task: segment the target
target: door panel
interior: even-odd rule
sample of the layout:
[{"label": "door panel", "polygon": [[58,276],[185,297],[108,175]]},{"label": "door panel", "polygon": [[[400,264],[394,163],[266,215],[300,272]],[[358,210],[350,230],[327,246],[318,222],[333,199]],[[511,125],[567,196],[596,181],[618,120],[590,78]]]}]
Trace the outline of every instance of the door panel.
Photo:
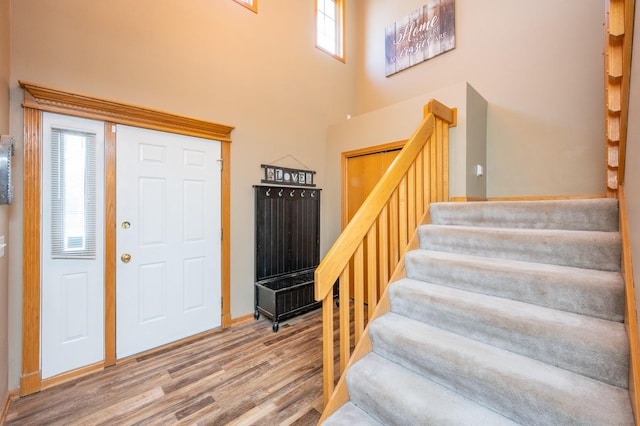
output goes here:
[{"label": "door panel", "polygon": [[[166,267],[166,263],[140,265],[139,269],[140,309],[140,317],[139,324],[145,324],[157,320],[166,319],[167,315],[165,308],[164,302],[166,298],[166,282],[165,278],[167,273]],[[118,322],[125,319],[117,318]]]},{"label": "door panel", "polygon": [[[155,245],[167,243],[165,233],[167,227],[165,206],[167,202],[166,197],[166,178],[156,178],[142,177],[138,179],[139,185],[139,217],[140,237],[139,244],[143,247],[151,247]],[[161,163],[162,167],[167,165]]]},{"label": "door panel", "polygon": [[184,310],[187,312],[203,308],[206,304],[206,297],[205,299],[206,289],[205,270],[206,268],[205,257],[199,257],[201,258],[189,259],[184,259],[184,281],[183,279],[184,289],[183,291],[185,296],[184,303]]},{"label": "door panel", "polygon": [[[220,168],[217,161],[220,157],[220,142],[125,126],[117,126],[117,216],[116,317],[116,352],[118,358],[134,354],[220,326],[221,322],[221,277]],[[122,258],[125,254],[130,256],[130,261]]]},{"label": "door panel", "polygon": [[41,331],[42,335],[41,358],[42,378],[46,379],[59,374],[102,361],[104,356],[104,126],[102,122],[49,113],[43,113],[42,181],[41,252]]}]

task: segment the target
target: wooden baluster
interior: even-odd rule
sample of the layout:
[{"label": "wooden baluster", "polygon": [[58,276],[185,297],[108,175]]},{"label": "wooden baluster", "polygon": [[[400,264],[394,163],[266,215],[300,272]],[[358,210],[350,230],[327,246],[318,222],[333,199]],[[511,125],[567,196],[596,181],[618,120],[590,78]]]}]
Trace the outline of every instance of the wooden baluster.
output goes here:
[{"label": "wooden baluster", "polygon": [[441,201],[449,201],[449,124],[443,120],[439,120],[443,125],[441,137],[442,141],[443,161],[442,177],[443,181],[443,197]]},{"label": "wooden baluster", "polygon": [[436,169],[437,177],[437,201],[442,201],[445,199],[444,188],[444,178],[443,174],[444,170],[444,162],[443,141],[442,137],[443,133],[443,120],[437,119],[436,122],[434,131],[437,143],[436,144],[436,157],[437,171]]},{"label": "wooden baluster", "polygon": [[398,260],[403,256],[408,240],[408,218],[407,181],[407,174],[401,180],[398,190]]},{"label": "wooden baluster", "polygon": [[386,287],[387,282],[389,278],[389,268],[388,264],[389,260],[388,249],[388,208],[386,205],[380,213],[378,221],[378,231],[379,235],[378,242],[378,254],[379,276],[379,287],[378,294],[381,295]]},{"label": "wooden baluster", "polygon": [[430,197],[429,204],[437,200],[438,194],[438,189],[437,184],[438,178],[437,155],[437,139],[433,132],[430,137],[429,146],[430,174],[429,178],[430,186]]},{"label": "wooden baluster", "polygon": [[334,336],[333,299],[333,292],[330,292],[324,300],[322,305],[323,325],[323,381],[324,403],[325,407],[333,391],[335,379],[334,362]]},{"label": "wooden baluster", "polygon": [[364,247],[362,242],[358,247],[354,256],[354,270],[353,272],[354,280],[354,335],[355,345],[357,345],[361,335],[364,330],[364,271],[363,273],[364,265]]},{"label": "wooden baluster", "polygon": [[349,282],[349,268],[348,264],[340,275],[339,290],[339,302],[340,340],[340,374],[341,376],[344,372],[350,356],[350,305]]},{"label": "wooden baluster", "polygon": [[376,269],[377,253],[376,225],[375,222],[368,232],[367,237],[367,280],[368,298],[367,317],[369,321],[372,317],[374,309],[378,301],[378,278]]},{"label": "wooden baluster", "polygon": [[423,180],[424,184],[423,201],[424,208],[428,209],[430,204],[431,198],[431,162],[430,158],[431,146],[431,136],[427,143],[423,148],[422,152],[423,164]]},{"label": "wooden baluster", "polygon": [[388,204],[389,212],[389,244],[388,248],[389,254],[389,268],[392,272],[399,259],[399,253],[398,246],[399,242],[398,229],[399,231],[398,222],[399,207],[398,204],[398,190],[396,189],[393,193]]},{"label": "wooden baluster", "polygon": [[413,231],[416,227],[416,205],[417,195],[415,191],[416,176],[415,173],[415,162],[410,167],[407,176],[407,212],[408,216],[407,225],[408,237],[413,233]]},{"label": "wooden baluster", "polygon": [[416,198],[415,206],[416,210],[415,217],[419,219],[420,217],[421,219],[425,211],[424,202],[424,176],[423,157],[422,152],[424,151],[424,147],[422,151],[418,156],[415,163],[415,177],[416,175],[415,184],[415,200]]}]

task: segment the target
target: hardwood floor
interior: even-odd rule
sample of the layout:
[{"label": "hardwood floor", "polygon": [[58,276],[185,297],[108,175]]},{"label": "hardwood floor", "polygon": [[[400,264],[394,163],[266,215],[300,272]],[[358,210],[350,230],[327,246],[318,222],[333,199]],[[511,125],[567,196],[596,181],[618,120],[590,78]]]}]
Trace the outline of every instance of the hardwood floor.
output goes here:
[{"label": "hardwood floor", "polygon": [[5,425],[144,425],[155,424],[242,425],[316,425],[322,409],[322,322],[320,309],[280,324],[280,330],[276,333],[271,332],[271,321],[262,318],[258,321],[250,320],[176,348],[134,359],[107,369],[11,402]]}]

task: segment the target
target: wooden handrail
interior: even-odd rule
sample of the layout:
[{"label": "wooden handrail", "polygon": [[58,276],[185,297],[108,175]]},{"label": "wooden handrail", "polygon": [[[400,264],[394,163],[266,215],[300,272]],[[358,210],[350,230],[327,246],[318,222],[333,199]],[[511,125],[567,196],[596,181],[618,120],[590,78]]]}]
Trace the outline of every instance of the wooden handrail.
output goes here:
[{"label": "wooden handrail", "polygon": [[[448,176],[449,172],[448,129],[456,124],[456,110],[449,108],[433,99],[425,107],[425,118],[340,235],[315,271],[315,299],[323,302],[323,380],[325,405],[334,389],[335,383],[333,287],[339,279],[339,361],[340,375],[344,372],[349,360],[352,345],[356,345],[363,332],[366,320],[372,317],[376,303],[388,284],[389,271],[393,270],[407,250],[407,245],[417,226],[417,221],[424,216],[431,202],[448,200]],[[353,299],[354,342],[351,337],[351,303]],[[354,295],[349,295],[351,279],[353,283]],[[365,286],[367,297],[365,305]]]},{"label": "wooden handrail", "polygon": [[617,197],[618,186],[624,184],[627,135],[631,63],[635,9],[635,0],[608,0],[606,3],[607,9],[605,53],[605,98],[606,165],[606,184],[608,197]]}]

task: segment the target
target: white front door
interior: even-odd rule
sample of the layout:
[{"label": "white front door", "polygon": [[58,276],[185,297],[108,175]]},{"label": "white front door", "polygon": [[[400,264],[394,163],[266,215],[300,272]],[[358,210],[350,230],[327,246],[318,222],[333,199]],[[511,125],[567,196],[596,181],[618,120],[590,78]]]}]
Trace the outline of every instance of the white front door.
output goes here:
[{"label": "white front door", "polygon": [[48,378],[64,372],[99,362],[104,358],[104,122],[48,113],[43,113],[43,124],[41,203],[41,358],[42,378]]},{"label": "white front door", "polygon": [[221,322],[221,197],[220,142],[126,126],[118,125],[116,136],[117,192],[116,229],[116,354],[119,359],[220,326]]}]

